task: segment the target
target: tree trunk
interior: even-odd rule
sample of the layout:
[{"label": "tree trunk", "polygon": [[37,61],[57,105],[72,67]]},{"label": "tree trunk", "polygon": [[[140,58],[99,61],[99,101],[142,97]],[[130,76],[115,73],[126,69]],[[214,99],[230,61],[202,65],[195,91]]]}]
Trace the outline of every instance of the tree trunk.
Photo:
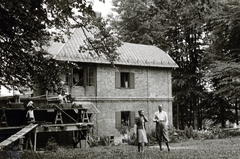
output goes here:
[{"label": "tree trunk", "polygon": [[179,104],[175,104],[177,105],[177,129],[179,129]]},{"label": "tree trunk", "polygon": [[181,124],[181,128],[183,131],[184,127],[184,118],[183,115],[184,117],[183,112],[182,108],[184,107],[180,107],[180,120],[181,118],[180,122],[181,120],[180,126]]},{"label": "tree trunk", "polygon": [[222,128],[225,128],[226,126],[224,114],[225,114],[225,109],[223,105],[221,103],[220,107],[221,111],[221,122]]},{"label": "tree trunk", "polygon": [[235,116],[236,122],[236,124],[239,125],[238,112],[238,104],[236,99],[235,106],[235,112],[236,118]]}]

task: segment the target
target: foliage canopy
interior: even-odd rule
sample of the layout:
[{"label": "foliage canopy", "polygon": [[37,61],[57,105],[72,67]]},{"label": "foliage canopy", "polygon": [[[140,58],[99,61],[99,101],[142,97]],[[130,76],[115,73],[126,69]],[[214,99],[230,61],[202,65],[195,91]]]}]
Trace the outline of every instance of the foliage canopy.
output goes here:
[{"label": "foliage canopy", "polygon": [[[103,20],[99,20],[92,9],[92,6],[84,0],[65,1],[59,0],[12,0],[8,1],[1,1],[0,4],[0,52],[1,56],[0,63],[1,61],[0,70],[0,84],[9,88],[13,86],[22,87],[29,87],[33,88],[35,80],[39,80],[47,86],[55,86],[61,83],[59,77],[60,73],[68,70],[69,63],[57,61],[50,56],[45,50],[50,40],[65,42],[64,41],[63,35],[70,35],[70,30],[75,27],[86,29],[90,29],[94,28],[100,31],[93,33],[96,37],[92,41],[88,40],[85,48],[94,50],[99,55],[105,55],[112,63],[117,57],[116,47],[120,46],[121,44],[104,26],[106,25]],[[98,43],[94,42],[100,38],[108,40],[104,43]]]},{"label": "foliage canopy", "polygon": [[[215,1],[211,0],[206,1],[202,0],[176,0],[172,1],[168,0],[131,0],[127,1],[121,0],[114,0],[115,11],[119,14],[118,18],[113,18],[112,26],[117,30],[122,40],[130,42],[155,45],[162,49],[171,55],[180,68],[173,70],[173,92],[174,100],[173,107],[175,118],[181,124],[181,128],[184,128],[185,124],[194,125],[194,127],[201,127],[201,122],[203,117],[202,113],[207,113],[218,107],[218,111],[214,111],[217,118],[213,115],[208,117],[219,122],[221,119],[224,122],[227,118],[232,120],[231,105],[239,95],[239,86],[240,82],[239,78],[239,34],[240,29],[239,26],[239,2],[235,0],[228,1],[222,0]],[[210,94],[208,87],[210,84],[212,86]],[[215,100],[207,100],[211,95]],[[222,106],[227,100],[228,106]],[[231,117],[225,113],[231,114]]]}]

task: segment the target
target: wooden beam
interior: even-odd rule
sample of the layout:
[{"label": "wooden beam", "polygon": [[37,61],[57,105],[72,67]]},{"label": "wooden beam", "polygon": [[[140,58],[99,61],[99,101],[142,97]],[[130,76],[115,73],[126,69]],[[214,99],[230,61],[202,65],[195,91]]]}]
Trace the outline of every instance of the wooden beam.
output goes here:
[{"label": "wooden beam", "polygon": [[94,125],[92,124],[94,123],[76,123],[74,124],[57,124],[45,125],[41,125],[36,128],[37,133],[40,132],[55,132],[72,131],[87,130]]},{"label": "wooden beam", "polygon": [[37,139],[37,133],[35,129],[34,134],[34,151],[36,151]]}]

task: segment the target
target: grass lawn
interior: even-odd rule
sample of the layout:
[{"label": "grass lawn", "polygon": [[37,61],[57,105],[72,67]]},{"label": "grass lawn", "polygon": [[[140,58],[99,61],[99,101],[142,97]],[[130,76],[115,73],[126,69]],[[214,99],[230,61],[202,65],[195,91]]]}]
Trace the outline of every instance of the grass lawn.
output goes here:
[{"label": "grass lawn", "polygon": [[170,147],[171,151],[169,153],[164,145],[164,151],[159,151],[159,147],[157,145],[151,146],[145,146],[145,153],[138,153],[136,146],[127,145],[111,146],[101,146],[90,148],[82,148],[70,149],[60,148],[55,152],[39,152],[36,154],[28,154],[29,156],[27,157],[23,154],[21,158],[27,158],[52,159],[88,159],[86,158],[92,159],[97,158],[108,159],[116,159],[125,158],[134,159],[141,158],[146,159],[165,158],[163,159],[172,158],[186,159],[190,158],[213,159],[232,159],[230,158],[236,159],[240,159],[240,137],[231,137],[223,139],[196,140],[189,140],[179,143],[170,143]]}]

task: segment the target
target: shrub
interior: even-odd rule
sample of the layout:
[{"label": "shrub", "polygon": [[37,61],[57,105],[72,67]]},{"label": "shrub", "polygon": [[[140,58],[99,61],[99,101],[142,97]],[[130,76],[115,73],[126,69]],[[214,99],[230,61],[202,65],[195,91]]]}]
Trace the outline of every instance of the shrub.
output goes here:
[{"label": "shrub", "polygon": [[[180,141],[183,141],[187,139],[186,135],[186,131],[185,133],[186,130],[176,130],[175,127],[171,126],[173,127],[169,127],[169,138],[171,143],[176,143]],[[187,132],[188,134],[188,126],[187,128]]]},{"label": "shrub", "polygon": [[156,143],[156,136],[155,129],[152,130],[148,133],[147,134],[148,141],[148,145],[152,145]]},{"label": "shrub", "polygon": [[193,138],[193,127],[191,125],[189,128],[189,138]]},{"label": "shrub", "polygon": [[88,141],[89,147],[97,147],[98,146],[98,142],[99,142],[98,138],[94,137],[92,137],[90,141],[89,143]]},{"label": "shrub", "polygon": [[43,159],[44,158],[44,154],[42,153],[37,153],[29,151],[23,151],[21,155],[21,158],[24,159]]},{"label": "shrub", "polygon": [[109,142],[109,137],[107,136],[100,136],[99,138],[97,137],[92,137],[90,142],[88,142],[89,146],[90,147],[105,146],[109,146],[110,140]]},{"label": "shrub", "polygon": [[[176,130],[173,126],[169,126],[168,131],[169,139],[171,143],[174,143],[185,140],[187,138],[184,131],[182,130]],[[151,130],[148,134],[147,132],[148,144],[148,145],[152,145],[157,143],[156,138],[156,136],[155,129]]]},{"label": "shrub", "polygon": [[203,138],[208,139],[213,139],[214,138],[214,134],[210,131],[205,131],[207,130],[203,131],[203,135],[202,133],[203,137]]},{"label": "shrub", "polygon": [[12,144],[8,145],[9,146],[2,148],[4,149],[0,149],[0,158],[4,158],[9,159],[7,158],[11,159],[13,158],[15,159],[19,159],[23,156],[19,153],[18,149],[19,151],[19,148],[13,144]]},{"label": "shrub", "polygon": [[107,146],[109,145],[109,137],[107,136],[101,136],[98,142],[98,145]]},{"label": "shrub", "polygon": [[122,124],[121,126],[117,128],[117,129],[121,135],[128,134],[126,133],[130,132],[131,127],[130,126],[126,126]]},{"label": "shrub", "polygon": [[178,142],[179,136],[177,132],[176,134],[176,131],[175,127],[171,126],[170,125],[168,130],[169,136],[170,143],[171,142],[173,143]]},{"label": "shrub", "polygon": [[[137,137],[135,133],[134,132],[131,136],[130,134],[130,138],[128,142],[129,145],[136,145],[134,146],[138,145]],[[148,134],[147,133],[147,135],[148,135]]]},{"label": "shrub", "polygon": [[190,138],[190,132],[188,126],[186,125],[184,129],[185,134],[187,138]]},{"label": "shrub", "polygon": [[226,137],[226,133],[222,132],[220,132],[218,138],[220,138],[221,139]]},{"label": "shrub", "polygon": [[58,147],[57,143],[54,137],[50,137],[45,147],[45,150],[50,151],[57,151]]}]

